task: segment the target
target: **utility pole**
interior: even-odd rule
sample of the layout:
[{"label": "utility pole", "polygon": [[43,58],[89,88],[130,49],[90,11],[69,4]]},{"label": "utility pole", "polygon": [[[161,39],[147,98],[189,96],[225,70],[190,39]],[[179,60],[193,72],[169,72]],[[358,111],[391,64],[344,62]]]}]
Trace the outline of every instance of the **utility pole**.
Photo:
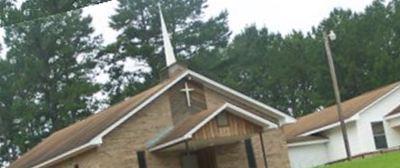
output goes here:
[{"label": "utility pole", "polygon": [[329,35],[325,32],[323,32],[323,36],[325,44],[325,48],[328,62],[330,70],[331,80],[332,78],[332,83],[336,100],[337,109],[338,117],[339,120],[344,143],[346,152],[347,160],[351,160],[351,155],[347,132],[344,120],[343,120],[341,103],[341,99],[338,84],[333,61],[330,45],[330,40],[335,40],[336,37],[332,30]]}]

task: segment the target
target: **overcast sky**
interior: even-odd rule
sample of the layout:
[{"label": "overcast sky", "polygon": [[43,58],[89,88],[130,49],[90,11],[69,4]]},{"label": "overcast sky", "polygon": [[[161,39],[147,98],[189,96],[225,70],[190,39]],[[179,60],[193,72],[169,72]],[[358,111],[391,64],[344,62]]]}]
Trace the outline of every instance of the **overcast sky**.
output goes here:
[{"label": "overcast sky", "polygon": [[[273,32],[279,32],[283,34],[287,34],[294,30],[309,31],[311,27],[317,25],[322,19],[326,18],[335,7],[348,8],[358,12],[362,11],[373,0],[208,0],[209,7],[205,12],[206,17],[216,16],[222,10],[227,9],[229,13],[229,26],[234,35],[238,33],[247,25],[255,24],[259,27],[265,26]],[[114,41],[118,33],[109,28],[108,24],[109,16],[115,13],[115,9],[118,5],[117,0],[113,0],[102,4],[95,5],[84,8],[84,14],[93,16],[93,26],[96,30],[96,34],[102,34],[106,44],[110,43]],[[4,36],[4,31],[0,27],[0,37]],[[1,51],[0,56],[4,56],[4,50]],[[0,43],[2,43],[2,38],[0,38]]]}]

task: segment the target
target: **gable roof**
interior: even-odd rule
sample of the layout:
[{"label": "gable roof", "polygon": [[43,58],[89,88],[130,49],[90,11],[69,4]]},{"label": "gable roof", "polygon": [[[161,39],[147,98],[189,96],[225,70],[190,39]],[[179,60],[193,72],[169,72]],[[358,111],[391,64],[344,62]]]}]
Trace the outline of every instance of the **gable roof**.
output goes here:
[{"label": "gable roof", "polygon": [[263,103],[243,94],[239,92],[221,84],[193,71],[189,70],[188,69],[188,74],[192,76],[195,80],[196,79],[204,84],[206,84],[212,88],[216,90],[221,90],[224,92],[232,94],[234,96],[241,98],[242,101],[250,103],[253,106],[259,107],[265,110],[266,110],[272,114],[276,117],[279,118],[279,122],[283,124],[286,123],[292,123],[296,121],[296,119],[291,116],[276,109]]},{"label": "gable roof", "polygon": [[214,109],[209,109],[199,112],[196,114],[189,117],[180,123],[172,130],[165,135],[155,146],[150,148],[150,151],[155,151],[182,142],[186,140],[191,139],[193,134],[223,111],[229,112],[241,117],[254,124],[259,125],[263,127],[271,127],[269,128],[277,127],[277,125],[269,121],[255,115],[243,109],[233,105],[229,103],[225,103],[225,104],[218,108]]},{"label": "gable roof", "polygon": [[398,106],[385,116],[386,119],[390,118],[394,118],[400,115],[400,105]]},{"label": "gable roof", "polygon": [[[283,126],[283,130],[285,135],[288,140],[292,139],[298,136],[304,136],[319,132],[334,126],[338,125],[338,120],[337,109],[336,105],[332,105],[320,111],[314,112],[305,116],[298,118],[297,122]],[[353,98],[346,101],[342,102],[342,111],[344,119],[347,120],[351,118],[351,117],[369,107],[376,102],[377,102],[387,95],[400,86],[399,83],[394,83],[365,93]]]},{"label": "gable roof", "polygon": [[199,80],[223,91],[228,92],[266,110],[279,117],[283,123],[295,121],[295,119],[288,115],[253,99],[229,88],[190,70],[186,70],[176,74],[147,90],[127,99],[122,102],[112,106],[101,112],[95,114],[66,128],[57,131],[27,152],[9,166],[12,168],[15,167],[21,168],[26,167],[41,167],[49,165],[83,151],[101,144],[103,136],[104,136],[121,124],[161,95],[171,87],[185,77],[189,75]]},{"label": "gable roof", "polygon": [[147,98],[154,94],[162,88],[171,82],[175,78],[171,78],[164,81],[159,84],[154,86],[147,90],[125,100],[102,111],[92,115],[85,119],[77,122],[69,126],[54,133],[30,150],[17,160],[12,163],[10,167],[32,167],[64,153],[68,151],[81,146],[89,142],[97,135],[120,119],[141,103]]}]

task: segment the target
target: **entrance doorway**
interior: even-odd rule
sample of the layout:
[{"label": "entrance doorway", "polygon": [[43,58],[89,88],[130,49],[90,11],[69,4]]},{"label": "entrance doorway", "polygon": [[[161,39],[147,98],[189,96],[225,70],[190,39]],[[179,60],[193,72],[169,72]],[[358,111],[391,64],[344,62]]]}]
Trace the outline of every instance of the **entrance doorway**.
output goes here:
[{"label": "entrance doorway", "polygon": [[217,168],[216,156],[215,151],[213,147],[208,147],[210,148],[206,148],[199,150],[195,151],[188,155],[186,153],[182,158],[182,168]]},{"label": "entrance doorway", "polygon": [[216,159],[215,149],[212,147],[208,147],[210,148],[206,148],[196,151],[197,159],[198,157],[199,168],[217,168]]}]

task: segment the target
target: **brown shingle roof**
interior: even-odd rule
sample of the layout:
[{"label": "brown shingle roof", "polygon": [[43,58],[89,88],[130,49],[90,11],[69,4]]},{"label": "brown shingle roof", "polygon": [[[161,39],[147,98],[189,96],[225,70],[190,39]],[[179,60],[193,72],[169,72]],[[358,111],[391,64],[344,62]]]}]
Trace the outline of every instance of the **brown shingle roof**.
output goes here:
[{"label": "brown shingle roof", "polygon": [[[285,125],[283,128],[286,138],[289,140],[297,136],[310,131],[338,122],[338,118],[335,104],[320,111],[312,113],[302,117],[298,118],[296,122],[292,124]],[[389,85],[367,92],[359,96],[353,98],[346,101],[342,102],[342,107],[343,115],[345,119],[349,118],[367,106],[395,88],[400,83],[394,83]]]},{"label": "brown shingle roof", "polygon": [[150,146],[150,151],[154,151],[162,149],[182,142],[191,138],[192,135],[202,127],[213,119],[217,116],[222,112],[228,112],[233,114],[255,124],[262,126],[276,126],[274,123],[266,121],[261,121],[256,117],[243,109],[240,108],[229,103],[226,103],[220,106],[208,109],[202,111],[188,117],[178,124],[170,131],[153,145]]},{"label": "brown shingle roof", "polygon": [[26,153],[21,157],[11,164],[10,168],[22,168],[35,166],[60,155],[66,152],[86,144],[103,131],[117,121],[127,114],[136,107],[170,83],[182,73],[179,73],[145,91],[140,93],[106,109],[91,116],[54,133]]},{"label": "brown shingle roof", "polygon": [[153,146],[155,146],[167,143],[173,140],[174,140],[178,139],[182,137],[192,129],[199,124],[209,116],[215,112],[216,112],[217,108],[213,108],[211,109],[207,109],[200,112],[187,118],[183,121],[175,126],[173,130],[172,130],[164,137],[158,142]]}]

